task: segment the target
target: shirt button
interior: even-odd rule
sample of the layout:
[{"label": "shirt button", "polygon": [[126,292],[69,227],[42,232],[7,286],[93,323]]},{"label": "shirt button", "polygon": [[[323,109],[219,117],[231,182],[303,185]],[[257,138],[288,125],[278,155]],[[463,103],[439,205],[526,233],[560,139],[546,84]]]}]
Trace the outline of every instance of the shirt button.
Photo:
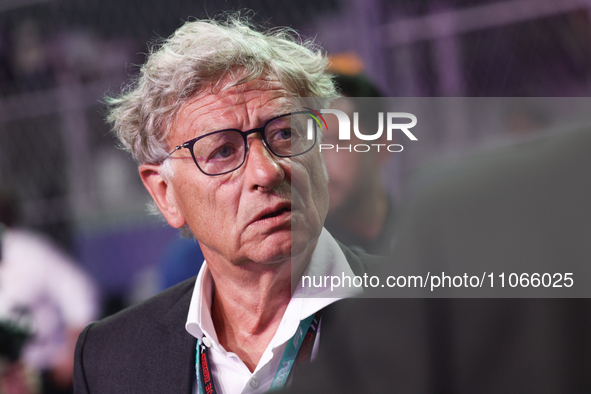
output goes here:
[{"label": "shirt button", "polygon": [[212,344],[209,338],[204,336],[202,340],[205,346],[209,347],[207,348],[211,347]]},{"label": "shirt button", "polygon": [[254,376],[250,381],[249,383],[252,388],[255,389],[259,387],[260,383]]}]

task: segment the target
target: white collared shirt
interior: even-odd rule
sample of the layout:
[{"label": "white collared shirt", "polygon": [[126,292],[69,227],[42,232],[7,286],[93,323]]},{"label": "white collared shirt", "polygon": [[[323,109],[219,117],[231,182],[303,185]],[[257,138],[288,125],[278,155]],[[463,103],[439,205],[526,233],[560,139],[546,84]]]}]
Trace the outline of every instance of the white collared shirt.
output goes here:
[{"label": "white collared shirt", "polygon": [[[213,280],[205,261],[198,275],[190,305],[186,328],[189,333],[209,346],[210,365],[216,390],[219,394],[252,393],[263,393],[269,390],[278,367],[288,340],[296,333],[301,321],[338,300],[353,296],[357,289],[342,288],[331,291],[329,282],[328,287],[302,287],[302,281],[299,282],[289,303],[275,335],[267,347],[252,374],[242,360],[234,353],[226,351],[219,343],[211,316],[211,308],[213,289]],[[329,232],[323,229],[311,259],[303,275],[314,276],[340,276],[345,275],[354,276],[343,252]],[[313,359],[317,352],[318,337],[314,345],[312,355]],[[193,393],[198,393],[195,385]]]}]

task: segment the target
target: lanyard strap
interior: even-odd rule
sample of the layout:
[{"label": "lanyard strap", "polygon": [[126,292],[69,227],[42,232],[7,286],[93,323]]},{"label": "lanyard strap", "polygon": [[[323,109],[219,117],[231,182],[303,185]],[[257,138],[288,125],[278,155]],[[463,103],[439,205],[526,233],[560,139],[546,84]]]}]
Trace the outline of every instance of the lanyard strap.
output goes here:
[{"label": "lanyard strap", "polygon": [[315,340],[321,315],[320,311],[315,314],[302,321],[295,334],[288,342],[285,350],[270,388],[270,390],[278,390],[284,387],[288,380],[292,378],[294,373],[298,370],[300,366],[310,360],[313,344]]},{"label": "lanyard strap", "polygon": [[[284,387],[287,382],[293,377],[302,364],[309,362],[311,355],[314,342],[317,335],[321,315],[320,311],[315,314],[301,321],[299,326],[294,335],[288,342],[271,385],[270,390],[278,390]],[[214,385],[211,373],[208,348],[201,340],[197,340],[197,348],[195,365],[198,391],[199,394],[217,394]]]},{"label": "lanyard strap", "polygon": [[208,351],[208,347],[199,340],[197,342],[196,365],[197,385],[199,394],[217,394],[214,386],[210,367]]}]

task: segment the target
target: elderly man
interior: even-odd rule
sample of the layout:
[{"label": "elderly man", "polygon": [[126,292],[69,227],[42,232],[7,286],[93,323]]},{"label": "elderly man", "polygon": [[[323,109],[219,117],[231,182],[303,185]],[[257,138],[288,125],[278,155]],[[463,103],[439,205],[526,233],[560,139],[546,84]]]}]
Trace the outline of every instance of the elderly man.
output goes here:
[{"label": "elderly man", "polygon": [[206,260],[199,275],[139,305],[86,328],[77,344],[75,378],[76,392],[102,393],[129,392],[148,393],[215,393],[264,392],[282,387],[300,365],[316,354],[320,337],[329,333],[321,319],[326,307],[343,296],[322,288],[311,289],[314,294],[328,294],[330,298],[298,296],[311,291],[298,282],[300,275],[363,275],[365,266],[358,255],[339,245],[323,227],[328,208],[327,178],[317,141],[320,130],[313,110],[292,104],[298,97],[316,97],[319,108],[323,97],[335,96],[334,85],[325,70],[326,60],[317,48],[308,43],[298,44],[289,32],[278,30],[260,34],[235,17],[226,22],[200,21],[187,23],[150,55],[136,84],[127,93],[112,101],[111,121],[122,143],[138,161],[141,179],[170,226],[189,229],[199,242]]}]

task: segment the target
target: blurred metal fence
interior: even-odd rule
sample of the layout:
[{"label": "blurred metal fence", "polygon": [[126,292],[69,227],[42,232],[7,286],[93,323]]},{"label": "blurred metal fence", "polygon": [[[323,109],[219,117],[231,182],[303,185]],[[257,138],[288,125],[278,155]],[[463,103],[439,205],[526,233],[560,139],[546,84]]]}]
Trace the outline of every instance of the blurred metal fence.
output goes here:
[{"label": "blurred metal fence", "polygon": [[144,216],[146,196],[132,161],[115,147],[115,142],[103,120],[105,110],[102,101],[105,94],[115,95],[143,61],[148,41],[167,36],[190,17],[204,17],[224,10],[245,8],[255,10],[257,23],[299,26],[311,15],[336,8],[337,4],[332,0],[301,1],[296,3],[269,1],[249,1],[197,2],[185,0],[170,2],[159,1],[101,0],[0,0],[0,185],[15,190],[23,202],[22,216],[25,224],[50,233],[68,247],[73,225]]},{"label": "blurred metal fence", "polygon": [[[516,0],[494,1],[459,0],[451,1],[324,0],[284,1],[262,0],[193,1],[115,0],[0,0],[0,185],[15,189],[23,199],[25,223],[49,232],[67,244],[72,225],[142,216],[146,198],[131,160],[114,148],[114,141],[103,122],[104,108],[101,101],[107,91],[115,94],[143,60],[147,40],[170,35],[186,19],[216,14],[222,10],[249,8],[257,13],[256,21],[269,25],[289,25],[317,38],[330,52],[354,51],[364,60],[367,74],[381,85],[386,94],[397,96],[583,96],[590,92],[591,55],[590,2],[585,0]],[[460,146],[479,136],[471,131],[451,128],[450,134],[437,138],[441,146]],[[413,158],[412,162],[398,161],[395,172],[414,167],[422,158]],[[401,188],[402,179],[393,179],[391,189]]]}]

